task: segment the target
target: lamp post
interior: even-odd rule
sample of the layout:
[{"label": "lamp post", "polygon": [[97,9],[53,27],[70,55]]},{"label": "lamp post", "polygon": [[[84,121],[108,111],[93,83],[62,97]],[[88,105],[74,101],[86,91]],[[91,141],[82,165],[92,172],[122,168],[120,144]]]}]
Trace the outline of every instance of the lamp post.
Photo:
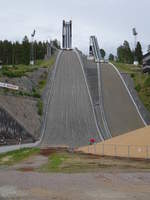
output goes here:
[{"label": "lamp post", "polygon": [[30,58],[30,64],[33,65],[34,65],[34,43],[35,29],[31,35],[31,45]]},{"label": "lamp post", "polygon": [[138,61],[137,60],[135,52],[136,54],[135,50],[136,52],[137,41],[137,37],[138,33],[136,32],[136,28],[133,28],[132,30],[134,38],[134,63],[132,64],[137,65],[138,65]]}]

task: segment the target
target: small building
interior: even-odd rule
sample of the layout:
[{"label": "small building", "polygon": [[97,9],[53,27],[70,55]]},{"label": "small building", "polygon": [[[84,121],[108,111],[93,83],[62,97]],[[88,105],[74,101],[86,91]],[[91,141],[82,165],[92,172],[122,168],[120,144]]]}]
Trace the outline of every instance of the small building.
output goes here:
[{"label": "small building", "polygon": [[143,65],[149,65],[150,67],[150,52],[149,52],[144,55],[143,56]]}]

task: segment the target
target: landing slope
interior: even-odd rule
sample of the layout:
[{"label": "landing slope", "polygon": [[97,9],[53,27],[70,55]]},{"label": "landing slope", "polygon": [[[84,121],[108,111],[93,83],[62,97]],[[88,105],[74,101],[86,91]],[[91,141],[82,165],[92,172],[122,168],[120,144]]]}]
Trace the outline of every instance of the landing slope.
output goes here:
[{"label": "landing slope", "polygon": [[101,67],[102,88],[103,94],[103,100],[105,113],[107,120],[112,136],[116,136],[145,126],[139,115],[127,91],[121,79],[115,69],[109,64],[102,64]]},{"label": "landing slope", "polygon": [[99,138],[98,133],[90,100],[83,73],[78,57],[74,51],[63,51],[58,62],[54,84],[52,92],[54,92],[49,106],[47,120],[45,135],[43,141],[43,145],[60,145],[79,146],[84,145],[88,143],[89,138],[94,137],[98,142]]}]

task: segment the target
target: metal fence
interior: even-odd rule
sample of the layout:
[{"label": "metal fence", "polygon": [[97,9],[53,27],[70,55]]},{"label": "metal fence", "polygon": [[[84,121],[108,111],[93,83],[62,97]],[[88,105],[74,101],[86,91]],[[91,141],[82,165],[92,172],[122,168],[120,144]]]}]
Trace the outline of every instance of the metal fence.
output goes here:
[{"label": "metal fence", "polygon": [[93,144],[95,145],[90,145],[86,147],[80,149],[82,150],[82,151],[93,154],[110,156],[119,157],[135,158],[139,158],[150,159],[150,145],[145,146],[139,145],[128,145],[110,144]]}]

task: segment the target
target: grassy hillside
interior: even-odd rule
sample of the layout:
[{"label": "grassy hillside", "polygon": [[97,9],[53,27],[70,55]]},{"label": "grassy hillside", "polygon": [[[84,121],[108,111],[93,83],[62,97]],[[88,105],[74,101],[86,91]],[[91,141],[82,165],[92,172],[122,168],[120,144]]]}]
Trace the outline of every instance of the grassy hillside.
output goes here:
[{"label": "grassy hillside", "polygon": [[116,62],[113,62],[113,63],[119,70],[119,71],[128,73],[128,75],[129,73],[132,79],[133,79],[136,91],[137,91],[140,98],[143,103],[148,110],[150,111],[150,75],[144,74],[141,72],[141,68],[140,66],[136,66],[129,64],[120,63]]},{"label": "grassy hillside", "polygon": [[46,68],[50,67],[54,64],[56,56],[53,55],[49,60],[37,60],[35,64],[35,65],[31,66],[33,65],[21,65],[23,64],[12,66],[4,65],[2,69],[0,71],[0,76],[6,76],[12,78],[26,76],[27,74],[27,72],[32,72],[42,67]]}]

